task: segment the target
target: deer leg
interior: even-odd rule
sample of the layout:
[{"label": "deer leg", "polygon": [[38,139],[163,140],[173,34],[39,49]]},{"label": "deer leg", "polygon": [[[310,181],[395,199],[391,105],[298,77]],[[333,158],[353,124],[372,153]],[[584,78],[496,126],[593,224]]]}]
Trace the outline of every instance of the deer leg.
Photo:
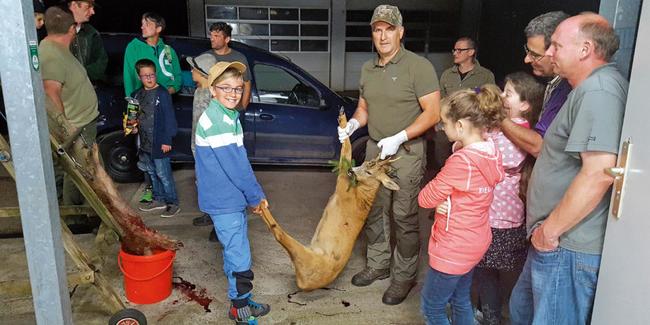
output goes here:
[{"label": "deer leg", "polygon": [[270,211],[266,208],[262,208],[262,212],[261,216],[276,239],[287,251],[295,265],[296,259],[300,260],[309,259],[309,256],[314,255],[313,251],[303,245],[284,231],[276,221],[273,217]]}]

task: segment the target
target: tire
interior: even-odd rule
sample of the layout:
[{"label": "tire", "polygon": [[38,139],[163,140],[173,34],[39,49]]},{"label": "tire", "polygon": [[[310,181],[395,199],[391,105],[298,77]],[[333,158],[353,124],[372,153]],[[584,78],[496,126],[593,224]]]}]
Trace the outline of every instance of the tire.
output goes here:
[{"label": "tire", "polygon": [[352,146],[352,158],[355,162],[355,166],[359,166],[364,162],[366,153],[366,145],[369,138],[367,135],[358,138],[353,141]]},{"label": "tire", "polygon": [[135,309],[129,308],[120,311],[113,315],[110,319],[108,325],[146,325],[147,321],[145,315],[141,312]]},{"label": "tire", "polygon": [[128,136],[124,136],[122,131],[115,131],[104,136],[98,141],[104,165],[106,171],[113,180],[120,183],[140,182],[143,178],[142,172],[137,167],[137,160],[138,162],[136,143],[136,136],[132,135]]}]

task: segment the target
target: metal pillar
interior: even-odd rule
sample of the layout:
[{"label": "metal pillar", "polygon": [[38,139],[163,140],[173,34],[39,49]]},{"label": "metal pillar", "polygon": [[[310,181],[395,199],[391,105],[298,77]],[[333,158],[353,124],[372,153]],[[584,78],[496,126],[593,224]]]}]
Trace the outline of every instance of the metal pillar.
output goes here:
[{"label": "metal pillar", "polygon": [[345,90],[345,70],[346,52],[345,48],[346,26],[346,0],[332,0],[330,8],[331,15],[330,20],[331,35],[330,40],[330,88],[336,91],[341,91]]},{"label": "metal pillar", "polygon": [[0,69],[13,161],[15,167],[17,188],[31,286],[37,324],[72,324],[71,310],[65,268],[65,260],[61,236],[61,229],[56,195],[47,121],[44,105],[44,93],[40,75],[37,51],[37,40],[33,17],[33,3],[28,0],[15,1],[11,0],[0,0],[0,10],[3,14],[0,20],[0,43],[4,45],[0,47]]},{"label": "metal pillar", "polygon": [[629,79],[631,71],[637,28],[639,24],[639,17],[642,0],[602,0],[600,4],[599,13],[605,17],[613,26],[620,39],[620,44],[619,49],[615,55],[614,60],[622,74]]}]

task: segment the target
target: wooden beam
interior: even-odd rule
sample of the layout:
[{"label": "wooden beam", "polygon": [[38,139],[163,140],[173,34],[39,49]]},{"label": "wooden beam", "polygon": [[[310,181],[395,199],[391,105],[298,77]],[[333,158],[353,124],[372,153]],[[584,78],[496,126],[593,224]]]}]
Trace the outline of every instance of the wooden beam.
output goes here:
[{"label": "wooden beam", "polygon": [[[97,214],[92,207],[88,206],[76,206],[59,206],[60,217],[75,216],[86,216],[90,217],[93,216],[97,216]],[[0,218],[20,217],[20,212],[19,207],[4,207],[0,209]]]},{"label": "wooden beam", "polygon": [[[18,280],[14,280],[0,281],[0,291],[2,296],[11,297],[18,296],[22,297],[31,295],[31,287],[29,279],[20,279]],[[95,271],[88,270],[67,274],[67,280],[69,289],[81,284],[92,284],[95,280]]]}]

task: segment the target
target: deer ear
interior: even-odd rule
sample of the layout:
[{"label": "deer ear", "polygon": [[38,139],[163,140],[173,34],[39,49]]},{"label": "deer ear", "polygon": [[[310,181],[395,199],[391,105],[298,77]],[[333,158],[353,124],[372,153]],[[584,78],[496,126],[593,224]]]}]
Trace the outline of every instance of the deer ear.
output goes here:
[{"label": "deer ear", "polygon": [[391,178],[384,174],[380,175],[376,178],[383,184],[383,186],[391,190],[396,191],[400,189],[399,185],[392,180]]}]

